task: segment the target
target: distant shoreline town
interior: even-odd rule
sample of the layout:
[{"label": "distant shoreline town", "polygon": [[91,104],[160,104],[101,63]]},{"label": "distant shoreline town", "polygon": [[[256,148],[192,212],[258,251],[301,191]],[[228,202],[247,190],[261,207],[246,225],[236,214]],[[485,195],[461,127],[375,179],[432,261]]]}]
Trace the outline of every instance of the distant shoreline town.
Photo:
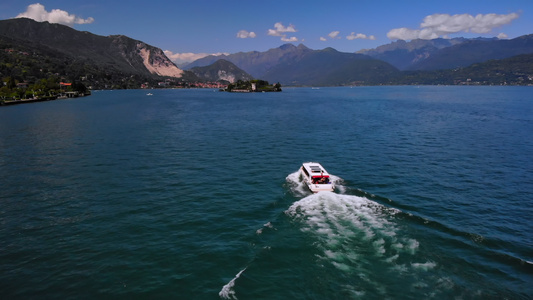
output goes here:
[{"label": "distant shoreline town", "polygon": [[280,82],[272,85],[270,85],[267,81],[259,80],[255,80],[245,81],[239,80],[236,82],[228,85],[226,88],[220,89],[220,91],[233,92],[241,93],[258,92],[280,92],[282,91]]}]

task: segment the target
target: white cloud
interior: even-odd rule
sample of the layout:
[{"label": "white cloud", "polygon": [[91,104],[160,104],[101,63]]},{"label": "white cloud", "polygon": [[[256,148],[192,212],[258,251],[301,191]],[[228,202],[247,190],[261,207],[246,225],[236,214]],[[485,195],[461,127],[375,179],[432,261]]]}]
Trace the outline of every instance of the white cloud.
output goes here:
[{"label": "white cloud", "polygon": [[210,55],[219,56],[225,55],[229,55],[229,53],[173,53],[172,51],[166,50],[164,52],[167,57],[172,61],[178,65],[192,62],[196,60]]},{"label": "white cloud", "polygon": [[507,39],[508,37],[508,35],[504,33],[501,33],[497,35],[497,38],[500,39]]},{"label": "white cloud", "polygon": [[365,34],[352,32],[349,36],[345,37],[349,40],[359,39],[363,39],[376,40],[376,37],[374,35],[370,35],[368,36]]},{"label": "white cloud", "polygon": [[333,31],[328,34],[328,36],[332,39],[339,38],[341,37],[336,37],[339,35],[340,31]]},{"label": "white cloud", "polygon": [[19,14],[15,18],[28,18],[33,19],[40,22],[47,21],[51,23],[57,23],[69,26],[73,26],[75,24],[89,24],[94,22],[94,18],[90,17],[86,19],[81,18],[75,15],[70,14],[63,10],[58,9],[54,9],[50,12],[46,11],[45,7],[39,3],[35,3],[28,6],[25,12]]},{"label": "white cloud", "polygon": [[281,36],[285,35],[286,32],[296,32],[294,25],[290,24],[290,25],[286,27],[280,22],[278,22],[274,24],[275,29],[269,29],[268,31],[268,35],[275,36]]},{"label": "white cloud", "polygon": [[450,34],[459,32],[488,33],[494,29],[510,23],[519,17],[519,14],[513,13],[502,15],[492,13],[490,14],[479,14],[475,16],[468,14],[458,14],[454,15],[444,14],[434,14],[425,17],[420,25],[420,29],[398,28],[390,30],[387,34],[388,39],[399,39],[403,40],[422,39],[433,39]]},{"label": "white cloud", "polygon": [[244,38],[242,39],[249,38],[255,38],[256,36],[257,35],[253,32],[249,32],[245,30],[240,30],[237,34],[237,38]]},{"label": "white cloud", "polygon": [[323,37],[320,37],[320,41],[327,41],[327,39]]},{"label": "white cloud", "polygon": [[298,38],[294,37],[287,38],[286,36],[282,36],[281,39],[282,41],[287,42],[297,42],[298,40]]},{"label": "white cloud", "polygon": [[394,40],[394,39],[407,40],[418,39],[420,34],[420,30],[414,30],[410,29],[403,27],[405,28],[398,28],[390,30],[387,34],[387,38]]},{"label": "white cloud", "polygon": [[287,33],[290,32],[292,33],[297,31],[294,26],[294,25],[290,24],[290,25],[286,27],[280,22],[278,22],[274,24],[275,29],[268,29],[268,30],[267,34],[271,36],[277,36],[281,37],[281,40],[287,42],[293,42],[298,41],[298,38],[294,37],[287,37]]}]

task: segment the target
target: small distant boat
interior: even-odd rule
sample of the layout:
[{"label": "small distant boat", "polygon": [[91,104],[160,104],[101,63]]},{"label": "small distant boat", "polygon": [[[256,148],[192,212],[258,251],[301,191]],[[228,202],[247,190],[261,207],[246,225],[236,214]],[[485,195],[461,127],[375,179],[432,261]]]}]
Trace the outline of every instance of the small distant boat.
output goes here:
[{"label": "small distant boat", "polygon": [[315,193],[322,191],[334,191],[334,183],[331,179],[330,175],[323,167],[320,163],[316,162],[307,162],[303,163],[300,169],[300,173],[305,183],[312,192]]},{"label": "small distant boat", "polygon": [[147,96],[152,96],[154,94],[150,93],[147,93]]}]

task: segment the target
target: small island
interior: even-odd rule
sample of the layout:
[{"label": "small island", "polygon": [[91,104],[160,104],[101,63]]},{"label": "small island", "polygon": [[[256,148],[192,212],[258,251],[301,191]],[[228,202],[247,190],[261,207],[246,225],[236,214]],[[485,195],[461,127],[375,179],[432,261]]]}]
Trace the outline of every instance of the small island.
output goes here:
[{"label": "small island", "polygon": [[280,82],[270,85],[268,81],[260,80],[254,80],[246,81],[238,80],[237,82],[229,84],[226,89],[222,89],[219,91],[236,92],[245,92],[243,93],[252,92],[280,92],[282,91]]}]

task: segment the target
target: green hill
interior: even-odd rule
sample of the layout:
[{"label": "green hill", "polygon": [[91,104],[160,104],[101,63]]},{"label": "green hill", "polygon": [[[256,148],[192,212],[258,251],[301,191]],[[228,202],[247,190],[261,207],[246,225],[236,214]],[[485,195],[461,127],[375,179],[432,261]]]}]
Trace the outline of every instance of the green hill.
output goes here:
[{"label": "green hill", "polygon": [[147,82],[152,85],[169,77],[184,80],[197,80],[195,75],[177,68],[164,54],[162,50],[139,41],[120,35],[103,37],[87,32],[81,32],[67,26],[45,22],[37,22],[31,19],[19,18],[0,21],[0,50],[1,54],[0,69],[0,78],[12,77],[19,82],[32,82],[39,79],[55,76],[67,81],[82,81],[86,85],[96,89],[107,88],[139,88],[142,84]]},{"label": "green hill", "polygon": [[252,80],[253,77],[241,69],[236,66],[232,63],[224,59],[220,59],[210,65],[203,67],[195,67],[189,70],[200,78],[205,80],[214,82],[217,81],[229,83],[233,83],[239,80],[245,81]]},{"label": "green hill", "polygon": [[527,54],[519,55],[504,59],[498,60],[490,60],[486,62],[473,64],[468,67],[444,70],[428,71],[405,71],[390,80],[390,84],[432,84],[455,85],[460,84],[493,85],[533,85],[533,53]]}]

